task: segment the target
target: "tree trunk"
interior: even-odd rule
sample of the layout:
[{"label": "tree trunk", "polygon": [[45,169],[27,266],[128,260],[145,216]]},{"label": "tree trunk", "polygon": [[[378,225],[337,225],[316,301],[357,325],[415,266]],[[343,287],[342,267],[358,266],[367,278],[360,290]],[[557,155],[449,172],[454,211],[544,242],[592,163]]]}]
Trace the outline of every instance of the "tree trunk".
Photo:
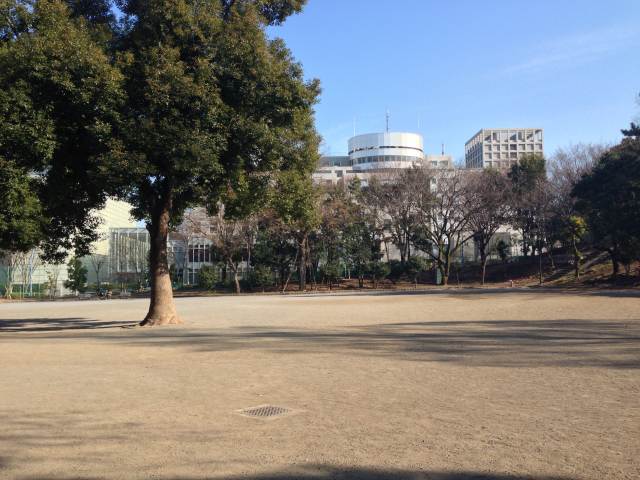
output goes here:
[{"label": "tree trunk", "polygon": [[235,291],[236,294],[240,294],[241,292],[241,288],[238,275],[238,268],[236,267],[237,268],[232,268],[234,277]]},{"label": "tree trunk", "polygon": [[299,249],[300,249],[299,262],[299,290],[303,292],[306,288],[306,256],[307,258],[306,251],[307,235],[305,234],[300,242]]},{"label": "tree trunk", "polygon": [[169,273],[167,244],[168,238],[171,203],[171,195],[169,191],[160,201],[152,216],[151,222],[148,226],[150,237],[150,277],[151,289],[149,310],[145,318],[139,325],[143,326],[153,326],[179,324],[183,323],[176,311],[172,291],[171,279]]},{"label": "tree trunk", "polygon": [[615,249],[609,249],[608,252],[610,256],[612,263],[613,270],[612,275],[615,280],[618,277],[620,268],[617,252]]},{"label": "tree trunk", "polygon": [[577,281],[580,277],[580,271],[581,255],[579,250],[578,250],[576,238],[574,236],[572,239],[572,244],[574,256],[574,261],[575,277]]},{"label": "tree trunk", "polygon": [[540,245],[538,253],[539,273],[539,284],[542,285],[543,283],[543,277],[542,258],[542,248]]},{"label": "tree trunk", "polygon": [[443,263],[443,269],[442,273],[443,279],[443,285],[448,287],[448,282],[450,274],[451,260],[451,255],[449,247],[450,244],[447,244],[447,248],[444,254]]},{"label": "tree trunk", "polygon": [[481,283],[484,287],[485,283],[486,269],[487,259],[487,255],[485,250],[484,248],[480,250],[481,262],[482,269],[481,278]]},{"label": "tree trunk", "polygon": [[448,274],[447,274],[445,269],[443,267],[441,270],[442,282],[443,287],[448,285]]}]

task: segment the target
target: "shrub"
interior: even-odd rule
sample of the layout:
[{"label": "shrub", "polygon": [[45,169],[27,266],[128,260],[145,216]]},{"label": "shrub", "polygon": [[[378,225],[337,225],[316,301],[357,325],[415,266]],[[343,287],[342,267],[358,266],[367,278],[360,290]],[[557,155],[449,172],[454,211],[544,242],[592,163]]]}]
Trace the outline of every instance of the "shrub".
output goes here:
[{"label": "shrub", "polygon": [[207,265],[203,265],[200,270],[198,277],[198,283],[199,287],[209,290],[213,290],[219,281],[219,275],[217,266]]},{"label": "shrub", "polygon": [[391,268],[389,264],[378,261],[371,261],[368,266],[368,272],[372,278],[374,288],[377,288],[378,281],[382,280],[389,276],[391,272]]},{"label": "shrub", "polygon": [[268,266],[262,265],[258,265],[252,269],[249,275],[249,284],[250,288],[261,288],[263,289],[274,285],[274,276],[272,270]]}]

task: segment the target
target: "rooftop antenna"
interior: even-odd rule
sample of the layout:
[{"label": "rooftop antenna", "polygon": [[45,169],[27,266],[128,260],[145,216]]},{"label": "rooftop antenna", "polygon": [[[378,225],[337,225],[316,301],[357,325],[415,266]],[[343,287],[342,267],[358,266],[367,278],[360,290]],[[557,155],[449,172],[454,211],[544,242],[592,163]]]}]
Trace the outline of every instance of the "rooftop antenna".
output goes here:
[{"label": "rooftop antenna", "polygon": [[388,108],[386,111],[386,131],[388,134],[389,130],[389,122],[390,114]]},{"label": "rooftop antenna", "polygon": [[442,143],[442,154],[444,157],[445,153],[445,145],[446,144]]}]

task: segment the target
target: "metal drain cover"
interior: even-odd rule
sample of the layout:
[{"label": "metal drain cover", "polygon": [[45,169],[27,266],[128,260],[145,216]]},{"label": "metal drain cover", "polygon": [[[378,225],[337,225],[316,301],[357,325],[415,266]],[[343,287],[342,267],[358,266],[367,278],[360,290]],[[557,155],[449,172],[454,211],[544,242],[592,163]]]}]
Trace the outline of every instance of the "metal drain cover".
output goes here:
[{"label": "metal drain cover", "polygon": [[251,407],[236,411],[241,415],[253,418],[273,418],[282,417],[287,415],[293,411],[285,407],[270,405],[261,405],[259,406]]}]

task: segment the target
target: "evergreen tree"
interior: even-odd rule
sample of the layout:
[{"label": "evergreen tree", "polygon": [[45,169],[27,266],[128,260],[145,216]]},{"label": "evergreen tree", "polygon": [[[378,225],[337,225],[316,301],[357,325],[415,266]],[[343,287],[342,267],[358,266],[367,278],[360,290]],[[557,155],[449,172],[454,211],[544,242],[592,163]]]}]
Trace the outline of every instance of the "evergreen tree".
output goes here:
[{"label": "evergreen tree", "polygon": [[585,215],[591,235],[596,247],[609,253],[612,262],[614,276],[618,274],[620,264],[627,265],[633,260],[640,257],[640,136],[632,124],[631,130],[625,131],[625,137],[622,142],[604,154],[591,172],[583,177],[574,189],[573,193],[578,199],[577,207]]},{"label": "evergreen tree", "polygon": [[86,290],[87,274],[87,270],[79,259],[73,256],[69,261],[67,265],[68,280],[64,281],[64,286],[72,290],[72,291],[81,293]]},{"label": "evergreen tree", "polygon": [[[85,256],[96,237],[97,220],[91,213],[102,207],[109,195],[132,203],[135,218],[145,221],[151,237],[150,261],[151,301],[144,325],[180,323],[173,301],[168,262],[167,235],[188,208],[201,204],[213,213],[222,200],[229,217],[241,217],[266,204],[272,187],[287,184],[277,178],[290,172],[307,179],[316,164],[318,137],[313,126],[313,107],[320,89],[317,81],[305,82],[301,67],[292,58],[281,39],[269,40],[265,28],[279,24],[303,7],[303,0],[224,0],[204,2],[199,0],[117,1],[123,15],[122,28],[116,30],[102,2],[47,0],[3,2],[0,18],[0,105],[6,106],[0,126],[0,155],[43,179],[39,195],[47,221],[43,246],[47,257],[60,260],[70,250]],[[106,36],[99,34],[98,29],[110,28]]]}]

